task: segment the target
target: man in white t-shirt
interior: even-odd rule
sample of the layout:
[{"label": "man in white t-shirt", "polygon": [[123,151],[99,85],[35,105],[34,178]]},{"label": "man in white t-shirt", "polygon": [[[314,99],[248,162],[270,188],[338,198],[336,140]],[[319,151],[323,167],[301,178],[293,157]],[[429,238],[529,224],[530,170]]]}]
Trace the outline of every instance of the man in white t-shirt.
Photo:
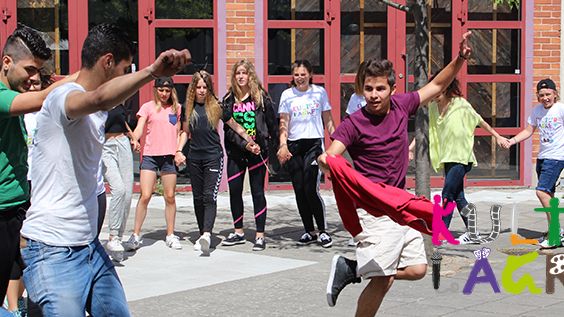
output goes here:
[{"label": "man in white t-shirt", "polygon": [[[536,193],[539,200],[544,208],[550,208],[550,200],[554,197],[556,184],[564,167],[564,104],[559,101],[559,96],[555,84],[552,80],[547,78],[540,81],[537,85],[537,96],[540,103],[533,110],[528,120],[528,126],[511,139],[508,147],[525,140],[532,136],[535,130],[539,128],[540,150],[537,158],[536,169],[538,179],[538,183],[536,189]],[[541,249],[555,248],[561,245],[561,240],[556,245],[549,243],[548,232],[539,240]],[[551,217],[550,212],[546,212],[547,220],[550,227]],[[562,230],[559,236],[563,237]]]},{"label": "man in white t-shirt", "polygon": [[30,298],[40,305],[44,316],[84,316],[85,310],[94,316],[130,316],[124,292],[112,263],[98,240],[98,174],[104,140],[103,126],[105,122],[105,112],[122,102],[155,77],[173,75],[184,67],[190,60],[190,52],[171,50],[162,53],[152,65],[138,72],[124,75],[131,64],[134,53],[133,45],[124,32],[112,25],[102,24],[91,29],[84,43],[82,51],[82,68],[76,82],[62,85],[50,93],[37,117],[37,129],[31,174],[34,184],[32,191],[32,206],[29,210],[21,232],[25,245],[21,250],[23,259],[27,267],[24,273],[24,279]]}]

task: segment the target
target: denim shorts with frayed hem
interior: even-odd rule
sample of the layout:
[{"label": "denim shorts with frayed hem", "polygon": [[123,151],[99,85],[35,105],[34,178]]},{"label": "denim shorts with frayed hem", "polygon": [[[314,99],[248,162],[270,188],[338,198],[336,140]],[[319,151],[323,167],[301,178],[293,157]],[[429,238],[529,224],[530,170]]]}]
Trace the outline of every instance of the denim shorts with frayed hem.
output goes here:
[{"label": "denim shorts with frayed hem", "polygon": [[564,168],[564,161],[560,160],[544,159],[537,159],[536,168],[538,179],[538,183],[536,189],[542,191],[552,194],[555,192],[555,188],[561,173]]}]

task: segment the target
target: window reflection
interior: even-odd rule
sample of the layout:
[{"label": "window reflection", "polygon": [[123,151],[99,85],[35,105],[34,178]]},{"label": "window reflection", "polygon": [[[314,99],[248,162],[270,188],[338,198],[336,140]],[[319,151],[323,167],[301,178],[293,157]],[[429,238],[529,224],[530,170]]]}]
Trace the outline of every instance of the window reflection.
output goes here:
[{"label": "window reflection", "polygon": [[192,63],[179,73],[179,75],[191,75],[195,72],[204,69],[211,74],[215,72],[214,58],[213,28],[187,28],[183,29],[177,28],[158,28],[155,32],[156,51],[155,56],[169,49],[176,49],[181,50],[185,48],[189,48],[192,58]]},{"label": "window reflection", "polygon": [[52,57],[45,65],[47,71],[56,73],[58,75],[65,75],[69,74],[68,30],[68,0],[48,1],[35,1],[31,0],[25,1],[20,1],[17,1],[17,11],[18,21],[40,32],[47,45],[51,49]]},{"label": "window reflection", "polygon": [[268,71],[269,75],[289,75],[291,71],[290,67],[293,62],[298,59],[306,59],[311,63],[315,74],[324,74],[324,30],[320,29],[268,29]]}]

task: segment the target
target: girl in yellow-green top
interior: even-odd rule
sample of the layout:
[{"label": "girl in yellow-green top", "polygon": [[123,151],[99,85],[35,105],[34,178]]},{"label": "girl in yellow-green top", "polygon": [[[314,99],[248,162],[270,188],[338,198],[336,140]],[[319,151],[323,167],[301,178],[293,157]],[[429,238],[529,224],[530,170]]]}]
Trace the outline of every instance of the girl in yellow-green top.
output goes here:
[{"label": "girl in yellow-green top", "polygon": [[[479,115],[468,101],[462,97],[458,81],[455,78],[445,91],[429,104],[429,150],[432,167],[436,171],[444,167],[445,180],[442,192],[443,201],[455,201],[459,212],[468,204],[464,196],[464,176],[471,170],[472,166],[476,166],[477,161],[473,152],[474,140],[474,131],[477,125],[483,128],[496,138],[497,144],[501,145],[509,141],[500,135]],[[461,244],[472,243],[467,232],[458,238]],[[452,214],[442,218],[447,227],[451,224]],[[466,227],[468,227],[468,218],[461,215]]]}]

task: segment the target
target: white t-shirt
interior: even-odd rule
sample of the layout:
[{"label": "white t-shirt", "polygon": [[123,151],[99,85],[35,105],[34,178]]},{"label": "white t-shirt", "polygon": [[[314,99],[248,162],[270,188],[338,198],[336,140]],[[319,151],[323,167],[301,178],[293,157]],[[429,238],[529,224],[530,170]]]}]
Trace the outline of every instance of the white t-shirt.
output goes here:
[{"label": "white t-shirt", "polygon": [[34,112],[32,113],[28,113],[24,115],[24,119],[27,133],[28,159],[27,157],[28,167],[29,167],[28,172],[27,179],[31,181],[32,154],[34,146],[33,141],[35,134],[37,130],[37,123],[36,116],[38,112]]},{"label": "white t-shirt", "polygon": [[366,102],[364,96],[354,93],[349,100],[346,111],[347,114],[350,115],[360,109],[366,105]]},{"label": "white t-shirt", "polygon": [[323,125],[322,112],[331,110],[327,94],[323,87],[315,85],[311,85],[307,91],[302,92],[294,87],[285,90],[281,96],[279,108],[279,113],[288,113],[290,118],[289,123],[288,140],[293,141],[301,139],[312,139],[323,138],[324,134],[324,129]]},{"label": "white t-shirt", "polygon": [[33,179],[31,207],[28,211],[21,232],[24,237],[39,241],[51,246],[77,246],[90,244],[96,237],[98,213],[97,192],[97,179],[104,141],[103,126],[105,122],[105,116],[98,114],[90,115],[71,120],[67,116],[65,110],[65,101],[68,94],[74,91],[84,91],[83,87],[75,83],[67,83],[55,89],[49,94],[37,116],[37,130],[31,172]]},{"label": "white t-shirt", "polygon": [[546,110],[543,105],[539,105],[534,108],[527,123],[539,129],[540,148],[538,158],[541,159],[564,160],[564,104],[557,102],[550,108]]}]

